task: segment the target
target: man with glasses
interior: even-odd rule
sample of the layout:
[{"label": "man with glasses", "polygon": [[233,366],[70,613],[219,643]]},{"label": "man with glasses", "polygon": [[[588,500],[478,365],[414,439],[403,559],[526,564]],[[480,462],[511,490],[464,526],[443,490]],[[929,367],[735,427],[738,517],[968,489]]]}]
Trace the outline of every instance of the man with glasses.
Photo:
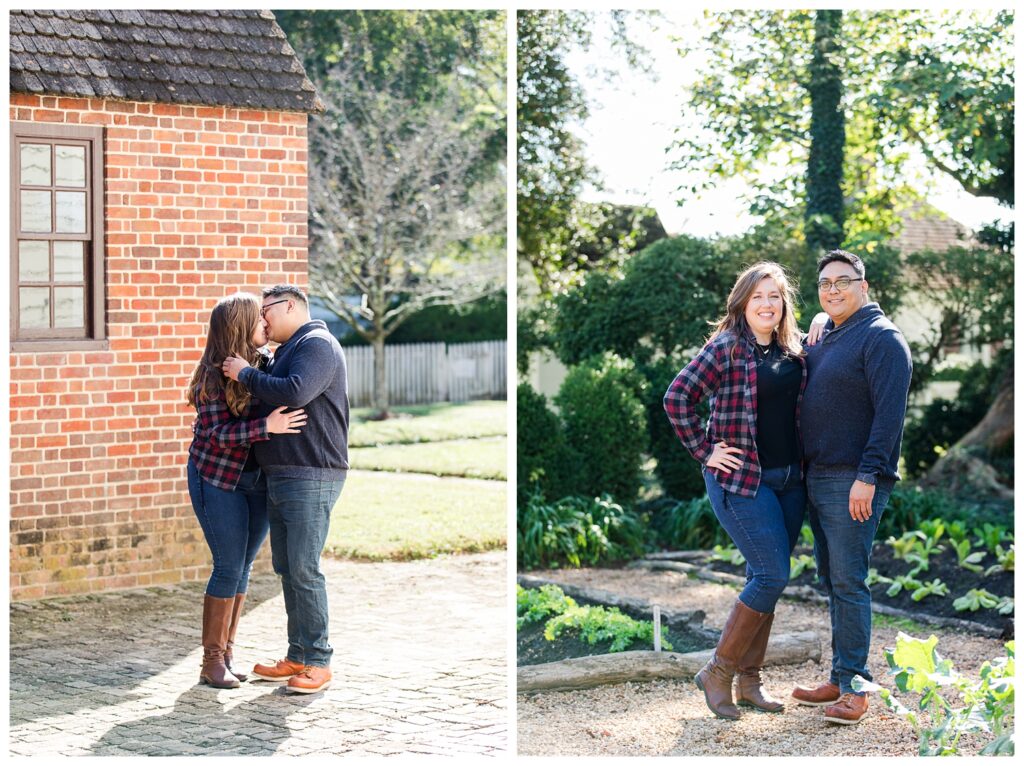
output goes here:
[{"label": "man with glasses", "polygon": [[328,607],[325,581],[318,564],[327,537],[331,512],[340,495],[349,466],[347,444],[349,407],[345,358],[339,343],[328,331],[324,321],[310,319],[307,299],[300,289],[292,285],[278,285],[264,290],[261,313],[269,340],[279,344],[265,373],[249,366],[242,358],[228,357],[222,368],[226,376],[241,383],[266,407],[304,408],[308,417],[302,432],[287,439],[273,439],[252,445],[256,460],[266,475],[272,561],[275,572],[280,575],[287,614],[288,650],[285,658],[272,665],[256,664],[252,675],[265,680],[287,681],[290,692],[313,693],[326,689],[331,682],[330,662],[333,651],[328,640]]},{"label": "man with glasses", "polygon": [[871,634],[871,593],[865,583],[873,540],[882,513],[898,475],[897,468],[912,367],[910,352],[902,333],[869,298],[864,266],[859,256],[836,249],[823,256],[818,265],[820,305],[829,316],[822,340],[807,350],[808,381],[801,408],[800,430],[804,451],[811,526],[814,533],[818,574],[827,591],[832,633],[832,665],[829,681],[815,688],[797,687],[791,695],[801,704],[825,707],[825,720],[841,724],[856,724],[868,713],[867,695],[853,691],[852,680],[857,674],[871,681],[867,660]]}]

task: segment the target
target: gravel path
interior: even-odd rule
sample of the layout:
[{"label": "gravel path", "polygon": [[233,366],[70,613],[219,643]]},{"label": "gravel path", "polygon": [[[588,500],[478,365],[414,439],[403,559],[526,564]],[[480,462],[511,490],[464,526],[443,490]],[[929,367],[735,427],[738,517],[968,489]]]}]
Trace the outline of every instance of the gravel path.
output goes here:
[{"label": "gravel path", "polygon": [[[800,706],[787,699],[795,684],[815,684],[826,680],[831,660],[829,622],[824,607],[783,600],[778,605],[773,629],[782,631],[815,630],[822,639],[822,661],[768,668],[762,673],[768,689],[788,702],[785,713],[771,715],[746,709],[738,723],[714,718],[705,706],[703,696],[692,681],[664,681],[623,684],[582,691],[545,693],[531,696],[519,695],[517,702],[518,751],[520,755],[627,756],[728,756],[917,755],[917,740],[908,724],[890,714],[878,697],[872,700],[870,716],[857,726],[837,726],[822,721],[822,709]],[[534,573],[567,584],[603,589],[650,600],[668,610],[699,607],[707,613],[705,624],[721,628],[738,591],[726,586],[688,579],[682,574],[663,571],[585,569]],[[941,654],[952,659],[960,672],[975,674],[984,660],[1004,655],[1000,641],[935,628]],[[876,615],[869,666],[876,681],[889,686],[890,678],[881,648],[894,645],[899,628],[880,626]],[[976,753],[983,741],[961,739],[961,754]]]}]

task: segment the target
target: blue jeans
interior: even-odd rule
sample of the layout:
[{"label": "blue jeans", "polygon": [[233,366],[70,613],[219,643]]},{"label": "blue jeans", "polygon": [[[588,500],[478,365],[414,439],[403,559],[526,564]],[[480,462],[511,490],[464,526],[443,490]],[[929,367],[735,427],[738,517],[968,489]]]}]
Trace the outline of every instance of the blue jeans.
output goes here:
[{"label": "blue jeans", "polygon": [[708,495],[716,517],[747,561],[747,583],[738,598],[749,608],[762,613],[772,613],[778,600],[789,581],[791,553],[799,535],[805,513],[806,495],[799,464],[792,466],[762,470],[759,488],[753,498],[725,491],[705,467],[703,473]]},{"label": "blue jeans", "polygon": [[331,512],[342,490],[344,479],[326,481],[275,476],[267,476],[268,508],[273,569],[281,578],[287,618],[288,650],[286,659],[307,665],[329,667],[333,650],[328,641],[328,603],[325,579],[319,568],[320,556],[327,538]]},{"label": "blue jeans", "polygon": [[855,470],[846,476],[808,476],[807,485],[810,504],[810,523],[815,539],[814,551],[819,579],[825,588],[828,599],[832,636],[832,661],[830,681],[840,687],[841,693],[852,692],[851,680],[856,674],[872,681],[867,665],[872,623],[870,590],[865,583],[869,566],[872,544],[884,509],[893,487],[893,480],[879,480],[873,497],[871,517],[865,522],[855,521],[849,513],[849,494],[856,476]]},{"label": "blue jeans", "polygon": [[205,593],[216,598],[230,598],[246,592],[252,565],[268,532],[266,481],[260,469],[243,473],[234,492],[214,486],[202,478],[190,458],[187,467],[188,485],[191,502],[213,557],[213,570]]}]

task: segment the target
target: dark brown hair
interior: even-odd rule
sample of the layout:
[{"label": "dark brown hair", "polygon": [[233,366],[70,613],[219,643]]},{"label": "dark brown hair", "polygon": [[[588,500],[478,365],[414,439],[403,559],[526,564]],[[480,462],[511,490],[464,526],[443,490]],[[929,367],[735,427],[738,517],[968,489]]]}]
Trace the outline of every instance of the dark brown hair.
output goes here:
[{"label": "dark brown hair", "polygon": [[223,392],[230,412],[236,416],[240,415],[252,400],[249,391],[238,382],[225,378],[220,366],[228,356],[237,356],[245,359],[255,367],[259,357],[258,348],[252,342],[253,331],[260,320],[260,301],[254,294],[239,292],[221,299],[213,309],[204,353],[190,381],[187,392],[187,402],[193,406],[215,399]]}]

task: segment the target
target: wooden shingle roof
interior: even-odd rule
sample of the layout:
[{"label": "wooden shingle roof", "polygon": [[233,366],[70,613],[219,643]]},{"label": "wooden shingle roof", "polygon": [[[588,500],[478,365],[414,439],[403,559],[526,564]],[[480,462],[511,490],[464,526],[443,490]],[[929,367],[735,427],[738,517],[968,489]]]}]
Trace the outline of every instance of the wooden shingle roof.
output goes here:
[{"label": "wooden shingle roof", "polygon": [[300,62],[270,11],[250,10],[190,11],[122,10],[14,10],[10,12],[10,88],[12,92],[179,104],[225,106],[304,112],[320,111],[323,107]]}]

